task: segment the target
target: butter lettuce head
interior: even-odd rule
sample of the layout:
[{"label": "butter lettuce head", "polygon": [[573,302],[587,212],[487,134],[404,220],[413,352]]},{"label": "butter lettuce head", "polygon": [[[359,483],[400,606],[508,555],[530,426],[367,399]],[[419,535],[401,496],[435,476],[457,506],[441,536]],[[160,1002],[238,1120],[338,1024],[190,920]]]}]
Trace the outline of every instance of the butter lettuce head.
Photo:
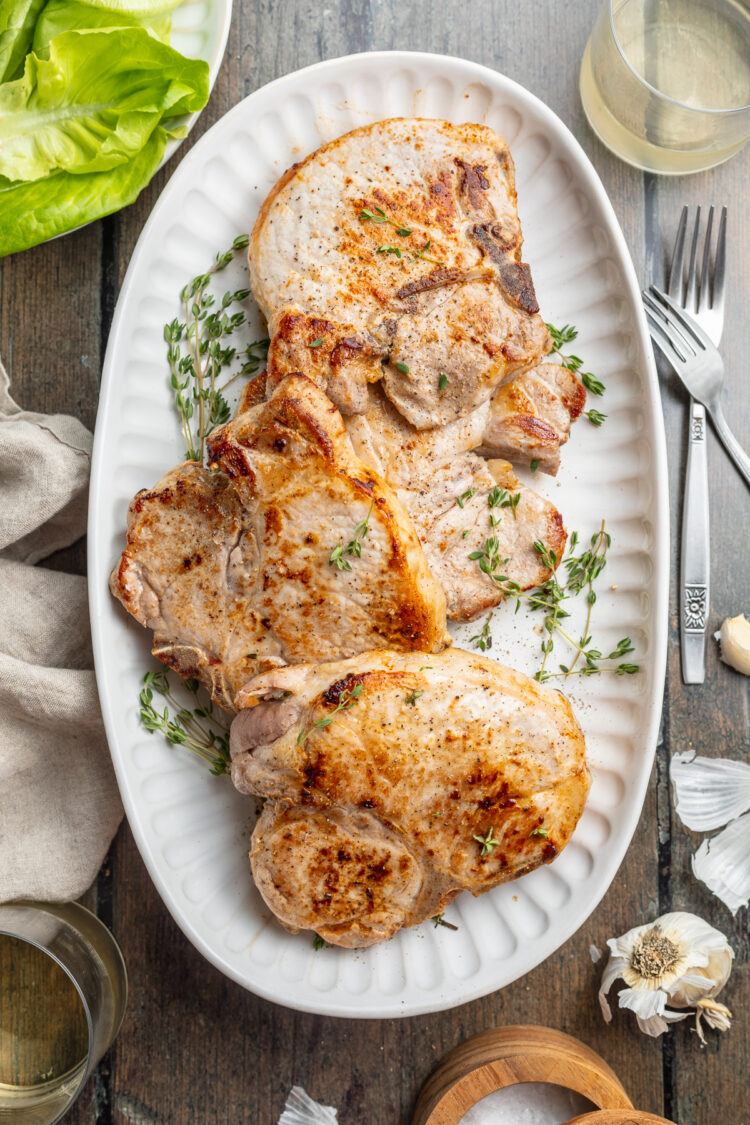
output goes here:
[{"label": "butter lettuce head", "polygon": [[143,27],[63,32],[50,42],[48,60],[33,54],[27,56],[23,78],[0,86],[0,175],[10,181],[32,181],[60,171],[82,174],[109,170],[130,159],[142,149],[160,121],[201,109],[208,97],[208,65],[202,60],[188,59],[149,34]]}]

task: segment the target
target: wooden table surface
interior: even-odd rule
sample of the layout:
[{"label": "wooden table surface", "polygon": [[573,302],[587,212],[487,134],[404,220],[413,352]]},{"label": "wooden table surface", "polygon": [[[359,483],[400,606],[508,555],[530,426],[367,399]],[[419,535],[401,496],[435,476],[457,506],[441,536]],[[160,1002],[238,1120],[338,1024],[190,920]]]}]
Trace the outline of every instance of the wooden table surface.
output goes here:
[{"label": "wooden table surface", "polygon": [[[72,1125],[236,1125],[275,1125],[291,1085],[301,1084],[315,1097],[337,1107],[342,1125],[407,1125],[418,1090],[443,1054],[473,1033],[504,1023],[538,1022],[575,1034],[600,1052],[617,1072],[637,1106],[687,1125],[749,1122],[750,1023],[747,910],[735,918],[692,877],[688,859],[698,843],[673,816],[668,759],[688,747],[707,755],[746,758],[748,743],[748,681],[720,664],[714,643],[709,643],[707,683],[687,688],[681,683],[676,609],[677,553],[673,546],[668,669],[661,740],[641,821],[623,865],[604,900],[576,935],[542,965],[501,992],[444,1013],[400,1020],[352,1021],[299,1014],[256,998],[222,976],[194,950],[165,911],[124,823],[89,899],[120,940],[130,973],[130,1004],[120,1036],[68,1119]],[[686,178],[659,178],[628,167],[609,154],[587,128],[577,93],[577,68],[598,6],[595,0],[350,0],[236,0],[228,50],[210,103],[180,155],[239,99],[276,77],[321,59],[373,49],[417,49],[462,56],[496,68],[542,98],[568,125],[590,155],[616,210],[641,280],[660,278],[682,203],[729,205],[729,287],[723,352],[728,362],[728,413],[744,446],[750,448],[750,316],[750,205],[747,192],[750,149],[714,171]],[[9,368],[14,396],[26,408],[73,413],[93,427],[101,365],[117,294],[136,239],[171,171],[174,159],[127,211],[55,242],[0,262],[0,354]],[[595,1000],[599,974],[588,948],[673,908],[695,911],[727,933],[737,953],[737,966],[724,996],[738,1018],[729,1035],[711,1034],[704,1050],[686,1020],[657,1041],[640,1034],[630,1013],[617,1011],[613,1025],[604,1025]],[[745,556],[750,496],[712,434],[708,449],[711,485],[712,583],[711,627],[750,606],[750,569]],[[668,441],[673,540],[676,545],[685,454],[686,398],[666,379],[662,388]],[[83,544],[56,560],[59,565],[83,570]]]}]

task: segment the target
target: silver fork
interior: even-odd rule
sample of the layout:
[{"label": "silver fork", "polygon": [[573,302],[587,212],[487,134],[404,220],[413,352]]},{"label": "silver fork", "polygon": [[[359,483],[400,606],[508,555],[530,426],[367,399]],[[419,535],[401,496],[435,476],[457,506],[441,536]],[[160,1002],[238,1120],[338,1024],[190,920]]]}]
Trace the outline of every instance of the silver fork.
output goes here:
[{"label": "silver fork", "polygon": [[721,393],[723,385],[724,365],[718,350],[696,321],[672,298],[653,284],[648,291],[643,293],[652,339],[656,342],[691,395],[704,405],[724,445],[747,484],[750,485],[750,459],[733,435],[725,418],[721,402]]},{"label": "silver fork", "polygon": [[[680,565],[680,634],[682,677],[686,684],[703,683],[705,679],[706,624],[710,602],[710,529],[705,407],[691,397],[688,418],[688,441],[682,514]],[[701,215],[701,208],[697,207],[690,246],[687,273],[685,278],[684,256],[689,210],[685,205],[679,221],[668,278],[668,294],[692,315],[718,347],[721,338],[724,320],[724,289],[726,250],[726,207],[722,211],[714,260],[713,279],[710,275],[714,206],[709,209],[699,280],[696,266]]]}]

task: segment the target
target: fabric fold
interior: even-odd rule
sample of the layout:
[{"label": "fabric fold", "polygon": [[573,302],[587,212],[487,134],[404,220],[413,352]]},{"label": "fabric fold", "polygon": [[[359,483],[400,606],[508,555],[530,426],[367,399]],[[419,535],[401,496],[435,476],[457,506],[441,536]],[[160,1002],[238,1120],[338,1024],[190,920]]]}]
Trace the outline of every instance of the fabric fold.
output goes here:
[{"label": "fabric fold", "polygon": [[92,435],[77,419],[62,415],[45,415],[20,409],[10,396],[8,375],[0,362],[0,902],[20,898],[63,902],[80,897],[94,880],[121,819],[122,809],[102,723],[93,667],[85,578],[33,565],[78,540],[85,532]]}]

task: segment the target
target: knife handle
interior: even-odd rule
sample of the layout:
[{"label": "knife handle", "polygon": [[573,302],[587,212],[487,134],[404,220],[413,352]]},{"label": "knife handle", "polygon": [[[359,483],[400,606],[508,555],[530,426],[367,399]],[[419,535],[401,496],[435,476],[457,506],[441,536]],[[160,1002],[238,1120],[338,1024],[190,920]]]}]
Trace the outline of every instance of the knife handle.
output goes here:
[{"label": "knife handle", "polygon": [[688,446],[682,521],[680,591],[680,613],[682,678],[686,684],[705,682],[705,646],[709,599],[710,569],[710,536],[706,439],[706,414],[703,406],[690,399]]}]

